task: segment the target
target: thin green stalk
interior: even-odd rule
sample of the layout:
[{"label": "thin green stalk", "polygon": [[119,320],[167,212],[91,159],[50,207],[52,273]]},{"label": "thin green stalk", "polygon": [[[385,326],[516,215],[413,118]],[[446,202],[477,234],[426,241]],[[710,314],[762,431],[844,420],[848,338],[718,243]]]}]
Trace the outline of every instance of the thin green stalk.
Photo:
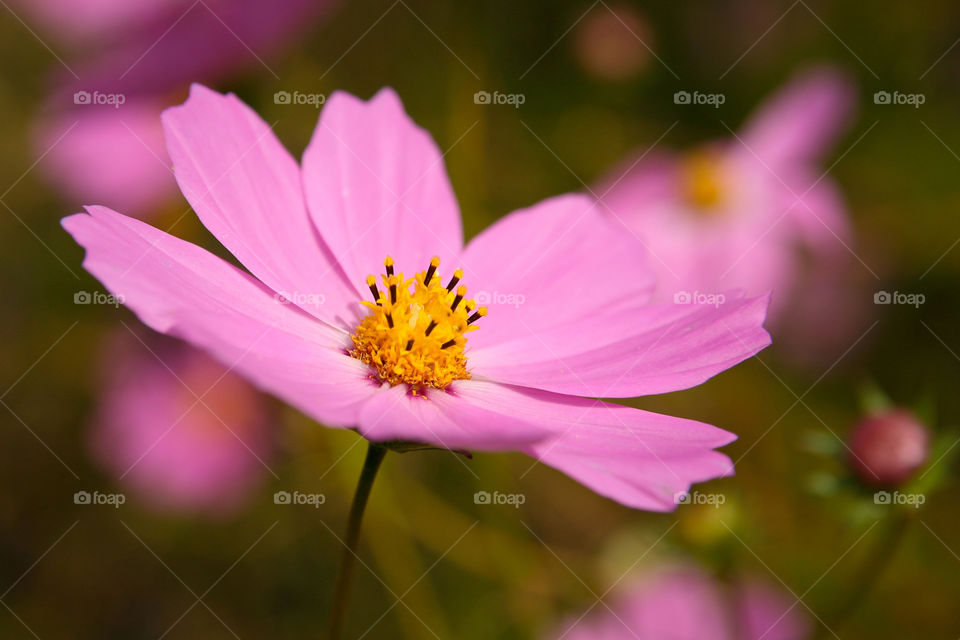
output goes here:
[{"label": "thin green stalk", "polygon": [[815,640],[825,639],[834,636],[832,629],[838,627],[851,616],[867,597],[892,559],[909,526],[914,514],[902,509],[893,518],[883,536],[861,567],[857,575],[852,581],[847,597],[834,611],[829,617],[829,623],[819,622]]},{"label": "thin green stalk", "polygon": [[357,549],[363,514],[376,476],[387,449],[371,442],[368,448],[365,460],[354,496],[349,516],[346,534],[344,542],[345,546],[342,556],[336,583],[329,627],[329,640],[341,640],[357,555]]}]

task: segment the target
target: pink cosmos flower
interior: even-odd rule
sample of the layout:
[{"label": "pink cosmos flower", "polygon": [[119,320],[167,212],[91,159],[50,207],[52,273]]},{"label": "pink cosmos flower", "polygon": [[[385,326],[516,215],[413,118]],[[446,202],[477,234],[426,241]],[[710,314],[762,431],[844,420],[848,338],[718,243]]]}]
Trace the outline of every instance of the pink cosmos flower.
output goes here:
[{"label": "pink cosmos flower", "polygon": [[94,457],[136,495],[139,502],[158,510],[230,515],[248,501],[263,478],[270,449],[268,414],[256,389],[201,352],[175,340],[155,335],[134,336],[124,332],[112,337],[104,351],[102,395],[90,435],[90,444]]},{"label": "pink cosmos flower", "polygon": [[[665,300],[684,292],[714,293],[738,287],[753,295],[773,290],[770,314],[777,330],[784,317],[808,306],[815,309],[804,324],[815,340],[824,341],[829,333],[843,333],[850,308],[850,287],[845,287],[854,260],[848,218],[838,188],[817,164],[849,119],[853,101],[853,87],[837,71],[823,69],[801,73],[757,111],[739,134],[683,155],[662,154],[628,162],[613,172],[598,189],[605,210],[632,227],[648,245],[658,277],[658,297]],[[827,308],[830,323],[821,322]],[[801,279],[803,273],[813,274],[813,278]],[[800,327],[785,338],[804,331]]]},{"label": "pink cosmos flower", "polygon": [[638,509],[669,510],[691,483],[732,473],[730,460],[715,450],[735,437],[713,426],[591,399],[656,394],[695,386],[767,346],[769,337],[762,327],[767,298],[732,299],[717,308],[649,303],[653,280],[638,239],[596,214],[592,200],[580,195],[559,196],[511,214],[464,245],[457,203],[437,145],[408,118],[395,92],[385,88],[367,103],[339,91],[329,97],[300,167],[266,124],[238,98],[195,85],[186,103],[163,113],[167,145],[181,190],[206,226],[248,271],[244,271],[201,248],[99,205],[63,220],[64,227],[86,251],[84,265],[151,327],[206,349],[222,363],[326,425],[355,429],[370,441],[411,441],[451,449],[520,450],[562,471],[601,494]]},{"label": "pink cosmos flower", "polygon": [[800,640],[809,636],[809,624],[798,605],[764,582],[753,579],[726,585],[717,582],[700,569],[692,566],[677,565],[663,568],[623,590],[621,596],[608,610],[599,609],[594,613],[570,621],[550,637],[567,640]]},{"label": "pink cosmos flower", "polygon": [[[68,61],[73,73],[61,72],[34,128],[32,141],[46,177],[69,197],[84,202],[97,201],[146,219],[155,214],[177,191],[165,149],[159,115],[166,106],[186,95],[190,81],[219,82],[247,66],[260,64],[335,4],[335,0],[288,0],[280,4],[264,0],[228,0],[131,2],[127,0],[31,0],[21,4],[25,13],[62,39],[83,41],[77,60]],[[119,96],[107,104],[96,104],[97,96]]]}]

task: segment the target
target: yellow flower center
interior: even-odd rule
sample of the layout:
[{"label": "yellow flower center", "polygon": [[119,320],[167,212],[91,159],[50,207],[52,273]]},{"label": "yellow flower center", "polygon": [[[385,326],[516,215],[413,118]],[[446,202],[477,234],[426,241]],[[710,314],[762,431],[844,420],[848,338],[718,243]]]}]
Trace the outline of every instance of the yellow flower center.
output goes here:
[{"label": "yellow flower center", "polygon": [[723,172],[719,162],[715,155],[707,152],[697,152],[687,158],[684,164],[684,185],[686,198],[698,213],[706,215],[712,215],[718,213],[720,207],[726,199],[726,193]]},{"label": "yellow flower center", "polygon": [[377,287],[378,279],[371,274],[366,280],[375,302],[362,302],[370,310],[351,336],[354,347],[349,354],[372,367],[378,380],[394,385],[407,383],[416,394],[426,387],[444,389],[455,380],[470,378],[464,351],[467,340],[465,334],[477,328],[473,323],[488,313],[485,306],[475,310],[476,304],[473,300],[465,300],[466,286],[457,286],[464,273],[458,268],[444,287],[436,270],[440,262],[438,257],[432,258],[428,269],[406,279],[403,273],[394,273],[394,261],[388,256],[385,261],[386,273],[380,276],[383,291]]}]

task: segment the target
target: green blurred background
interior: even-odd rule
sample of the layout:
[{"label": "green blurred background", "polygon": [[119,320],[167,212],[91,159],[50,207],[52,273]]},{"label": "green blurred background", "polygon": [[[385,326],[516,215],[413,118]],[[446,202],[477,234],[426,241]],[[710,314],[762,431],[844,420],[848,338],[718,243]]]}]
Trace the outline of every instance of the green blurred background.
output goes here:
[{"label": "green blurred background", "polygon": [[[659,144],[677,149],[725,135],[797,68],[831,62],[858,78],[859,118],[825,163],[845,193],[866,260],[882,280],[868,276],[864,296],[879,288],[925,293],[923,307],[890,306],[863,322],[870,334],[832,368],[794,369],[774,348],[693,390],[634,402],[635,406],[715,423],[740,435],[725,451],[737,462],[737,475],[700,488],[727,496],[724,508],[685,506],[672,515],[626,510],[521,455],[478,454],[472,461],[441,452],[389,454],[373,492],[365,526],[347,638],[534,638],[566,615],[588,608],[634,562],[640,571],[669,557],[694,557],[717,571],[758,574],[794,592],[810,609],[825,616],[849,595],[861,566],[883,536],[891,516],[851,490],[822,490],[841,469],[808,445],[844,435],[860,414],[858,388],[871,380],[899,403],[926,402],[935,409],[934,428],[947,439],[960,414],[958,301],[960,170],[960,5],[946,0],[922,3],[738,2],[437,2],[344,2],[302,40],[267,62],[277,77],[255,61],[220,90],[232,90],[261,113],[296,157],[301,154],[318,116],[314,107],[276,105],[272,94],[281,90],[325,93],[341,88],[366,98],[386,84],[396,88],[413,118],[434,135],[445,156],[470,237],[509,211],[594,182],[631,150],[648,147],[678,121]],[[0,431],[0,637],[85,638],[208,638],[285,638],[318,637],[324,629],[346,513],[364,452],[356,434],[320,428],[290,408],[277,406],[273,472],[243,512],[226,520],[157,514],[130,500],[118,510],[73,504],[74,491],[123,489],[90,460],[85,438],[97,392],[94,368],[105,331],[136,319],[126,310],[72,304],[75,291],[101,288],[80,266],[82,252],[59,227],[60,218],[79,209],[42,181],[28,133],[57,60],[29,24],[0,9],[0,113],[4,142],[0,162],[0,234],[3,287]],[[957,487],[947,475],[912,519],[904,539],[866,600],[837,632],[843,638],[960,637],[960,522]],[[641,48],[639,71],[619,81],[592,74],[578,52],[578,28],[595,13],[625,7],[644,20],[644,40],[660,61]],[[726,94],[722,108],[676,108],[672,94],[687,87]],[[298,489],[327,496],[320,509],[274,505],[273,492]],[[927,96],[921,108],[874,105],[873,92],[894,89]],[[475,505],[472,494],[480,490],[525,494],[522,508]],[[525,95],[522,107],[476,105],[472,94],[481,90]],[[175,235],[212,245],[192,214],[171,230]],[[166,229],[188,206],[176,200],[156,225]]]}]

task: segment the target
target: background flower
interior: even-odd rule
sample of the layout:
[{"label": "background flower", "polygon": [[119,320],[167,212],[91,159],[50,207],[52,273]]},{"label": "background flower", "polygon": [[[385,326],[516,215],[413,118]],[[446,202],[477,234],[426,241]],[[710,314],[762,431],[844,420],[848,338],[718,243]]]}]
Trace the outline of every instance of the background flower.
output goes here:
[{"label": "background flower", "polygon": [[[849,124],[855,92],[849,79],[834,68],[802,71],[759,108],[738,133],[731,130],[728,138],[676,156],[659,151],[630,158],[597,187],[604,210],[633,227],[649,247],[657,270],[660,296],[666,300],[681,291],[717,292],[739,287],[752,294],[773,291],[771,314],[785,343],[801,343],[800,354],[809,360],[811,348],[831,355],[838,343],[848,344],[852,333],[861,328],[866,295],[854,286],[860,271],[869,272],[857,262],[857,247],[839,189],[820,162]],[[802,320],[789,322],[797,314]]]},{"label": "background flower", "polygon": [[764,580],[751,579],[725,584],[713,578],[703,570],[693,565],[675,565],[654,568],[641,577],[627,580],[612,606],[594,608],[593,612],[571,620],[549,637],[583,640],[659,639],[668,640],[800,640],[809,637],[810,626],[799,605]]},{"label": "background flower", "polygon": [[[270,71],[248,54],[245,71],[215,80],[218,91],[232,91],[253,108],[299,158],[318,118],[315,105],[277,104],[273,95],[282,90],[329,96],[337,89],[368,97],[385,84],[397,89],[413,119],[435,136],[460,204],[464,237],[468,241],[509,212],[557,193],[587,190],[632,152],[695,149],[705,140],[726,140],[800,69],[822,64],[840,69],[857,83],[856,117],[816,167],[840,187],[856,238],[853,274],[863,282],[847,299],[866,303],[869,313],[848,338],[828,347],[811,369],[789,367],[772,353],[742,364],[695,389],[617,403],[737,429],[738,439],[722,450],[736,463],[737,475],[699,487],[703,493],[739,494],[738,541],[719,521],[712,526],[730,538],[724,546],[700,551],[705,560],[791,589],[822,617],[855,592],[851,585],[896,512],[864,495],[869,511],[810,490],[810,476],[825,464],[803,446],[811,430],[835,446],[835,466],[842,472],[848,431],[862,415],[852,391],[867,376],[903,403],[928,396],[936,407],[930,464],[924,483],[940,477],[880,576],[837,634],[846,639],[960,637],[956,611],[960,523],[954,462],[939,455],[956,440],[960,398],[955,392],[960,342],[960,300],[954,292],[960,271],[958,162],[960,134],[955,2],[888,3],[880,10],[826,2],[646,3],[639,9],[652,36],[649,64],[629,80],[603,81],[581,65],[575,35],[591,5],[565,0],[547,3],[354,0],[304,26],[304,36],[274,57],[251,45]],[[76,71],[108,42],[101,36],[68,45],[10,0],[0,7],[0,49],[4,63],[0,93],[4,151],[0,156],[0,278],[3,294],[0,406],[0,594],[0,638],[38,637],[199,638],[233,637],[220,620],[242,638],[315,635],[318,611],[329,602],[342,527],[363,458],[363,441],[350,431],[318,428],[313,420],[280,405],[270,424],[278,440],[266,486],[230,520],[166,517],[130,502],[119,509],[74,504],[76,491],[124,491],[91,455],[86,437],[102,391],[94,375],[105,336],[137,323],[134,316],[103,302],[102,287],[79,267],[83,254],[58,224],[61,215],[93,200],[68,197],[42,174],[53,152],[41,158],[32,139],[53,89],[49,80]],[[687,544],[681,532],[692,505],[670,515],[630,510],[520,453],[463,457],[435,452],[388,456],[369,505],[357,579],[348,635],[367,638],[531,638],[570,613],[583,613],[640,555]],[[175,192],[151,224],[231,260]],[[599,577],[597,550],[626,530],[641,536],[642,544]],[[721,107],[674,104],[677,90],[724,93]],[[328,497],[321,507],[275,504],[271,494],[296,491]],[[882,291],[926,295],[923,305],[872,303]],[[480,92],[524,95],[523,105],[476,103]],[[874,93],[926,96],[924,105],[877,103]],[[825,327],[801,318],[810,304],[782,318],[808,331]],[[476,502],[480,491],[516,497],[512,505]],[[184,100],[186,89],[161,95],[155,110]],[[774,326],[778,356],[795,332]],[[195,607],[184,583],[200,595],[223,576]],[[77,26],[91,13],[61,19]]]},{"label": "background flower", "polygon": [[[159,115],[164,108],[181,100],[191,81],[218,83],[258,65],[270,72],[265,60],[295,42],[308,24],[332,10],[335,0],[292,0],[278,4],[261,0],[219,0],[208,3],[174,0],[158,3],[130,2],[119,0],[47,0],[22,3],[22,10],[36,17],[56,38],[94,43],[55,76],[54,87],[35,126],[34,147],[46,175],[77,205],[92,202],[108,204],[143,218],[156,217],[176,192],[160,130]],[[98,95],[112,99],[108,104],[97,104]]]},{"label": "background flower", "polygon": [[135,502],[157,510],[223,516],[231,515],[256,496],[272,457],[270,416],[261,396],[251,386],[203,354],[177,341],[143,331],[141,335],[119,330],[104,350],[102,366],[102,395],[89,435],[91,452],[121,486],[133,492]]}]

